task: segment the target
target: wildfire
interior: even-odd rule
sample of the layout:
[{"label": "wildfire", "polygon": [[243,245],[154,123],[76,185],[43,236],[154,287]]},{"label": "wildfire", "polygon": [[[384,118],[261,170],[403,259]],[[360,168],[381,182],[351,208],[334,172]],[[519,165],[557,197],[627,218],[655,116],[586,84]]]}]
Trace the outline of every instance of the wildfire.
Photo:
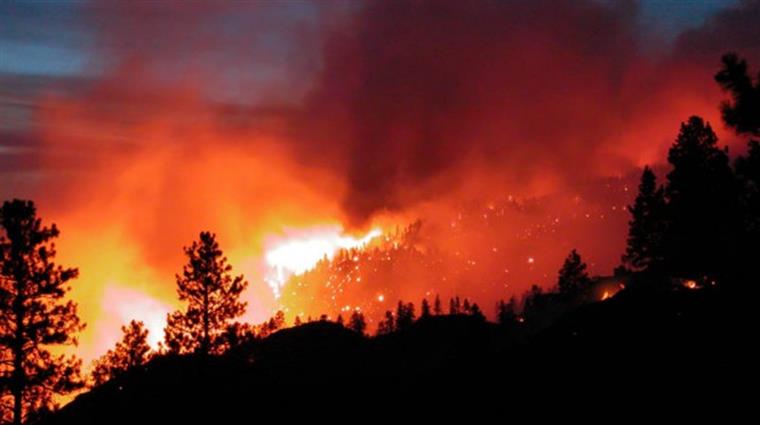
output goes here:
[{"label": "wildfire", "polygon": [[268,244],[265,253],[265,260],[269,270],[265,280],[271,288],[276,298],[279,298],[281,288],[290,276],[302,273],[312,268],[323,258],[331,259],[335,253],[342,249],[349,249],[363,246],[382,234],[380,229],[373,229],[361,237],[356,237],[345,234],[341,226],[318,226],[294,232],[288,236],[275,238]]}]

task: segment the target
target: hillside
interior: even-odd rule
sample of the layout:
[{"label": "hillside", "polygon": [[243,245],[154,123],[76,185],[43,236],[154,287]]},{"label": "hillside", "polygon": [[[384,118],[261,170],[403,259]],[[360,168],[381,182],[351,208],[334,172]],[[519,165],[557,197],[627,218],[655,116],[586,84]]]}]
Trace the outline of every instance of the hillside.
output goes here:
[{"label": "hillside", "polygon": [[[480,404],[486,407],[499,408],[487,401],[497,397],[517,405],[534,397],[629,397],[644,388],[650,396],[684,397],[688,394],[714,393],[737,365],[738,337],[739,324],[728,314],[730,305],[722,292],[701,290],[650,294],[621,293],[611,299],[585,306],[568,314],[546,329],[532,336],[519,328],[506,328],[468,316],[438,316],[418,321],[409,329],[369,339],[330,322],[314,322],[276,332],[265,339],[206,361],[191,356],[159,357],[144,367],[83,394],[43,423],[48,424],[219,422],[258,413],[288,412],[281,409],[342,404],[357,408],[416,406],[420,397]],[[568,390],[585,387],[585,396]],[[650,386],[655,377],[659,386]]]}]

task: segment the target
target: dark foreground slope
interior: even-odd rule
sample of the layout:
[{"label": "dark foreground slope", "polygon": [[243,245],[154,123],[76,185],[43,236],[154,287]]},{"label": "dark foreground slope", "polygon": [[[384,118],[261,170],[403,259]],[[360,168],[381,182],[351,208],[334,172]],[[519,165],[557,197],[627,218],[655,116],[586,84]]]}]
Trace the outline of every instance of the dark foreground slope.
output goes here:
[{"label": "dark foreground slope", "polygon": [[164,357],[153,360],[144,370],[135,371],[80,396],[44,423],[51,424],[187,423],[248,423],[237,419],[294,413],[328,416],[345,409],[391,409],[395,407],[432,409],[429,399],[437,407],[474,405],[499,410],[521,407],[522,400],[575,399],[592,401],[646,399],[652,401],[725,394],[743,374],[741,319],[732,314],[732,306],[720,292],[703,290],[653,294],[621,294],[607,301],[588,305],[559,319],[553,326],[531,335],[522,327],[506,328],[468,316],[440,316],[418,321],[411,329],[375,338],[366,338],[333,323],[319,322],[282,330],[257,343],[204,362],[194,357]]}]

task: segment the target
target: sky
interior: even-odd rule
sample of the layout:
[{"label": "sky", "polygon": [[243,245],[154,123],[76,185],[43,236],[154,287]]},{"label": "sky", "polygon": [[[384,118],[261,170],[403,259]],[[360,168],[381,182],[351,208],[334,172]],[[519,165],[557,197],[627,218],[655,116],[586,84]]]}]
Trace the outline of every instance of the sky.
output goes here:
[{"label": "sky", "polygon": [[[433,288],[422,272],[379,282],[362,282],[373,301],[380,292],[417,299],[432,291],[471,296],[487,307],[534,284],[551,285],[567,251],[578,248],[595,274],[609,275],[623,250],[627,213],[642,166],[650,164],[664,177],[666,153],[682,122],[694,113],[708,119],[735,156],[746,142],[721,126],[718,106],[725,96],[713,81],[722,54],[734,50],[753,64],[760,64],[760,0],[654,1],[541,0],[531,1],[295,1],[161,2],[0,1],[0,196],[35,199],[42,218],[60,227],[59,262],[81,269],[72,293],[88,326],[82,337],[81,354],[88,359],[103,351],[117,338],[119,326],[134,317],[147,322],[157,342],[166,312],[178,307],[173,280],[183,261],[181,249],[205,229],[216,231],[233,267],[249,279],[247,320],[261,321],[280,308],[320,310],[326,305],[305,306],[297,295],[280,298],[276,266],[267,261],[284,246],[350,246],[374,231],[388,231],[422,219],[427,249],[479,257],[466,259],[470,282],[439,279]],[[470,216],[497,214],[499,224],[473,225],[479,231],[450,233]]]}]

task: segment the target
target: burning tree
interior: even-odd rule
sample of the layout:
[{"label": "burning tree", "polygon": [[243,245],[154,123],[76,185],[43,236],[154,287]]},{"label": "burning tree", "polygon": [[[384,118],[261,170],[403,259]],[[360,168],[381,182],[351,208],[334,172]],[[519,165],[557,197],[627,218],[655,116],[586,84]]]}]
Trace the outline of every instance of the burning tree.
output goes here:
[{"label": "burning tree", "polygon": [[144,326],[144,322],[132,320],[128,325],[122,327],[123,337],[121,341],[117,343],[115,347],[95,362],[92,373],[93,386],[100,385],[117,376],[145,364],[150,358],[151,349],[147,341],[148,331]]},{"label": "burning tree", "polygon": [[209,232],[200,232],[200,241],[194,241],[192,245],[183,249],[188,259],[181,274],[176,275],[178,298],[189,303],[185,312],[177,311],[168,315],[165,336],[166,345],[171,352],[180,353],[196,352],[205,355],[220,352],[224,345],[222,336],[229,321],[243,314],[247,305],[239,300],[240,293],[246,288],[247,284],[242,275],[233,277],[230,273],[232,269],[217,242],[215,235]]},{"label": "burning tree", "polygon": [[0,354],[0,377],[2,381],[3,401],[7,401],[8,392],[12,401],[13,423],[20,424],[41,412],[55,407],[54,394],[67,394],[82,387],[83,383],[80,377],[81,361],[75,358],[51,354],[49,347],[55,345],[77,345],[75,334],[84,328],[77,314],[77,305],[64,299],[70,288],[67,283],[78,276],[78,270],[74,268],[65,268],[54,263],[56,251],[53,241],[60,233],[54,224],[49,227],[43,226],[36,214],[35,206],[32,201],[15,200],[4,203],[0,212],[0,223],[4,233],[0,238]]}]

